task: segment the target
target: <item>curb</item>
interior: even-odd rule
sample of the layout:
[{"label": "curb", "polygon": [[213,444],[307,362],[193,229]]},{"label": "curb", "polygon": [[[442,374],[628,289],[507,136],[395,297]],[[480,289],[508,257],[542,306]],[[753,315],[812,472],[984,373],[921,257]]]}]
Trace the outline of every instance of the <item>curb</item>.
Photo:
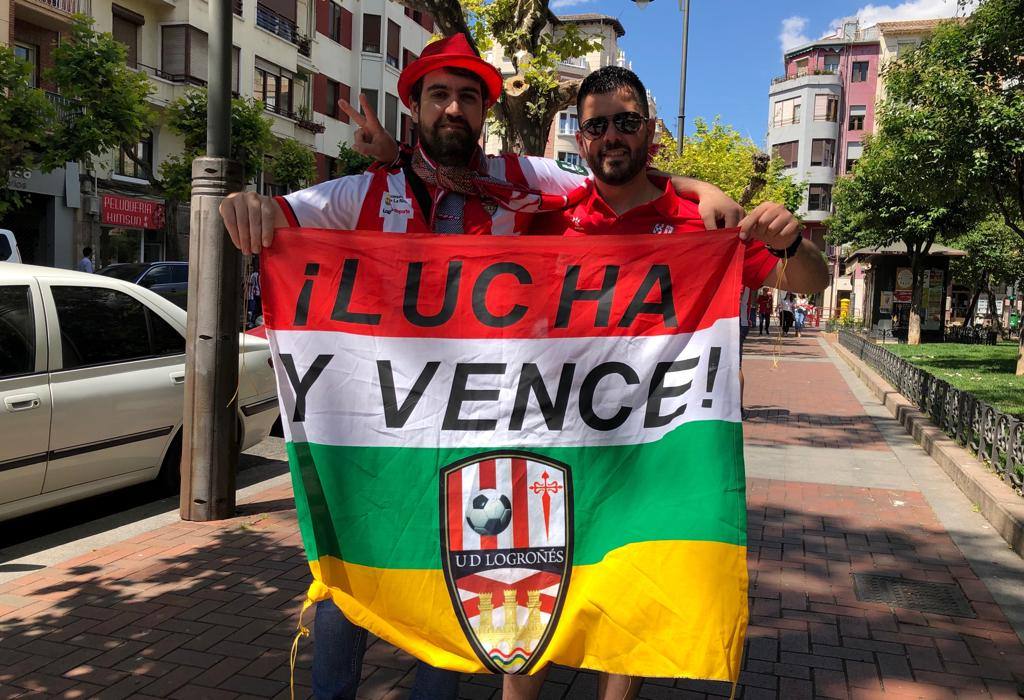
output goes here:
[{"label": "curb", "polygon": [[829,343],[832,347],[923,449],[943,470],[1015,552],[1024,557],[1024,502],[997,476],[969,452],[953,441],[922,412],[872,369],[839,343]]}]

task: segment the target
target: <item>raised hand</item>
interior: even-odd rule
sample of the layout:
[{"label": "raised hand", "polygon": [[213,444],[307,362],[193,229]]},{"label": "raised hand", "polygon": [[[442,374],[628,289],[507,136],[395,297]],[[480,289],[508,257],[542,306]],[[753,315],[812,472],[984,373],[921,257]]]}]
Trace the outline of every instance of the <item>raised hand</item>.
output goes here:
[{"label": "raised hand", "polygon": [[359,94],[359,101],[362,108],[362,113],[355,109],[350,103],[343,99],[339,99],[338,105],[358,127],[354,135],[353,147],[357,152],[381,162],[390,163],[397,158],[399,151],[398,144],[388,131],[383,128],[374,111],[370,106],[364,94]]}]

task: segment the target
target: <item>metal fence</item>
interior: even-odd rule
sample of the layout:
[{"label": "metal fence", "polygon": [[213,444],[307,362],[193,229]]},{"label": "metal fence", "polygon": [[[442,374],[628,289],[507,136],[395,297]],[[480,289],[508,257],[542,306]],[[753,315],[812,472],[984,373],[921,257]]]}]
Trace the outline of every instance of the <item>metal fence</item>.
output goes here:
[{"label": "metal fence", "polygon": [[1012,415],[999,411],[968,392],[957,388],[914,365],[865,337],[849,330],[839,330],[839,340],[842,345],[874,368],[902,394],[931,418],[933,422],[955,441],[976,455],[978,459],[986,463],[1020,495],[1024,496],[1024,422]]}]

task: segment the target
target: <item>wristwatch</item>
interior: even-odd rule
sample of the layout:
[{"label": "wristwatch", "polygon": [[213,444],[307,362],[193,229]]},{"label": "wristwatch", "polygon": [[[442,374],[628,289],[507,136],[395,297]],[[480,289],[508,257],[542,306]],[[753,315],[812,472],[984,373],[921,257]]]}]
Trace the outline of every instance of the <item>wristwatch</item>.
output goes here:
[{"label": "wristwatch", "polygon": [[770,253],[779,258],[786,259],[794,257],[799,249],[803,237],[802,235],[798,235],[790,246],[784,249],[779,249],[766,245],[765,247]]}]

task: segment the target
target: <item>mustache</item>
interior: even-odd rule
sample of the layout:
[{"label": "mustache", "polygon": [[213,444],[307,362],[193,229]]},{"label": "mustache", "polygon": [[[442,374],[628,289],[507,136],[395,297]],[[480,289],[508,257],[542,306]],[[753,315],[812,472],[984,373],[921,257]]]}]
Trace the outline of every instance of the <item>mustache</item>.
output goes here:
[{"label": "mustache", "polygon": [[621,149],[626,151],[627,154],[631,155],[633,151],[624,141],[617,141],[615,142],[604,144],[601,148],[598,155],[601,157],[605,156],[609,150]]},{"label": "mustache", "polygon": [[435,124],[435,129],[444,126],[456,126],[466,130],[470,130],[468,121],[460,117],[444,117]]}]

